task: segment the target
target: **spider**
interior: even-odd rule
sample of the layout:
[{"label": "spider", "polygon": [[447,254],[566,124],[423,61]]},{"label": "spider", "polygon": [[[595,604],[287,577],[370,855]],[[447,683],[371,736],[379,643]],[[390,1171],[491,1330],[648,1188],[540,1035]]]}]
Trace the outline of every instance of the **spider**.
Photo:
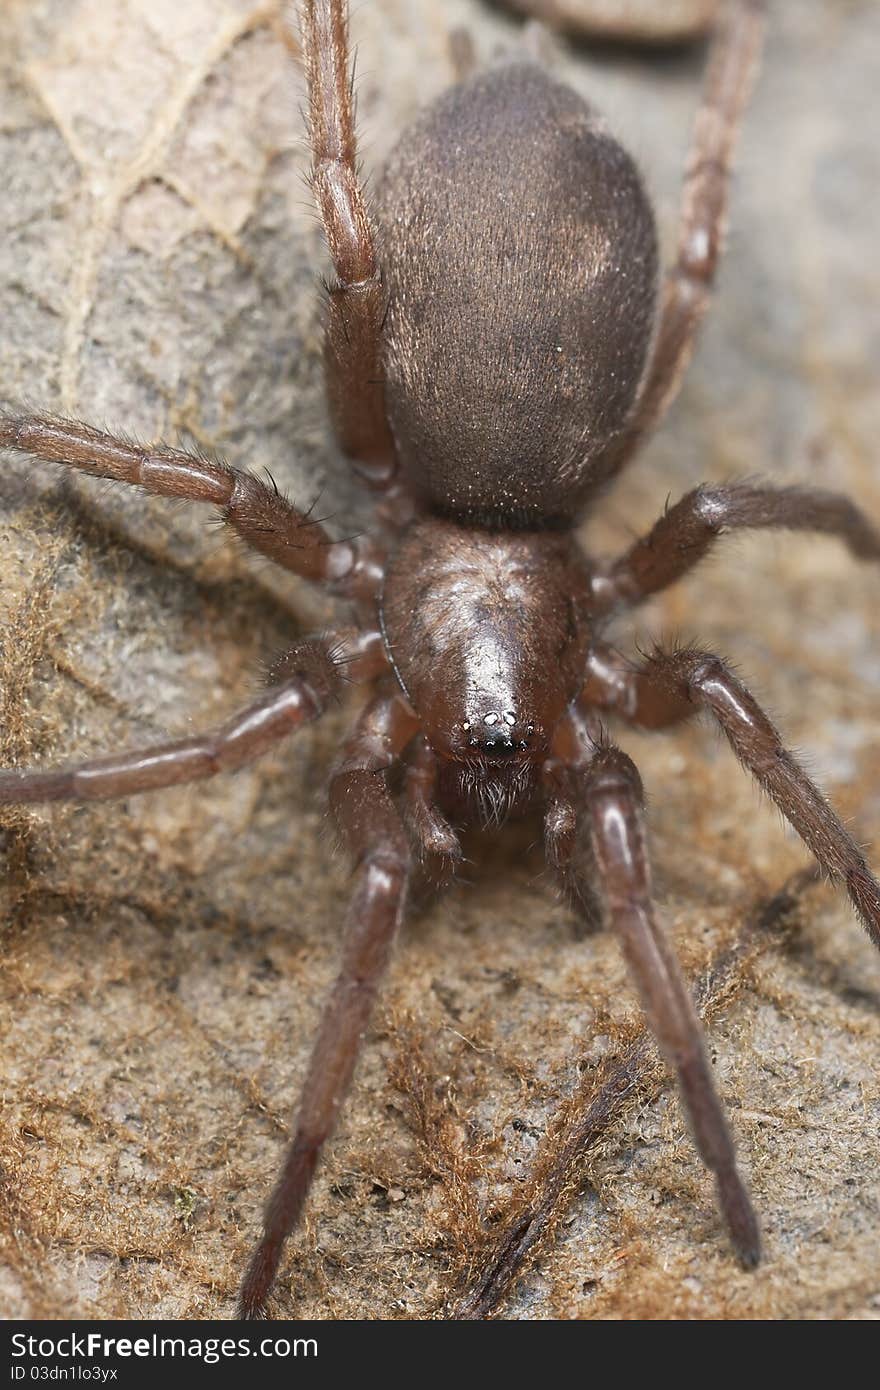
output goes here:
[{"label": "spider", "polygon": [[327,390],[337,435],[356,475],[376,497],[376,534],[333,543],[322,525],[263,482],[226,464],[165,446],[143,447],[80,423],[35,414],[2,416],[1,446],[170,498],[210,503],[252,550],[352,602],[355,624],[299,643],[275,664],[269,692],[212,733],[53,770],[0,773],[0,802],[107,799],[197,780],[247,764],[327,709],[348,677],[374,688],[330,780],[330,807],[357,867],[339,973],[325,1006],[285,1158],[240,1292],[240,1316],[264,1317],[285,1243],[300,1220],[321,1151],[333,1132],[401,921],[415,861],[424,860],[442,883],[462,857],[456,825],[543,808],[547,861],[619,938],[643,1009],[677,1081],[696,1145],[716,1181],[719,1204],[740,1262],[753,1267],[761,1256],[758,1224],[711,1074],[694,1005],[653,907],[640,778],[632,760],[604,733],[603,715],[646,729],[664,728],[705,710],[714,716],[743,766],[773,799],[827,874],[842,881],[873,942],[880,946],[880,889],[857,845],[743,684],[716,655],[696,649],[656,650],[636,666],[624,661],[602,636],[609,620],[687,574],[725,530],[752,526],[837,534],[860,559],[880,559],[880,536],[855,505],[835,493],[744,484],[697,488],[672,506],[645,537],[608,565],[587,558],[572,530],[662,417],[678,389],[713,282],[723,232],[733,145],[760,48],[764,7],[755,0],[731,0],[714,35],[685,183],[677,256],[660,294],[654,216],[634,164],[589,107],[536,63],[510,60],[484,73],[467,73],[404,134],[384,173],[373,212],[366,207],[357,165],[344,0],[306,0],[301,9],[313,185],[336,276],[328,292],[325,351]]}]

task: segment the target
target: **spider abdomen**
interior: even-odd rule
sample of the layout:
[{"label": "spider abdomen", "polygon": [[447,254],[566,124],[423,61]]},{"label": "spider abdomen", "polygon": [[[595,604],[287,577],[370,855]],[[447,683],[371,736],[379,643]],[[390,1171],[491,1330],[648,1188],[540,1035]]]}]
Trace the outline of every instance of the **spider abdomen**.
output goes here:
[{"label": "spider abdomen", "polygon": [[614,443],[633,408],[650,346],[656,302],[657,248],[653,212],[632,160],[578,95],[529,62],[501,66],[445,93],[404,135],[384,172],[377,208],[388,302],[382,347],[389,421],[406,470],[433,509],[472,523],[523,527],[567,524],[614,465]]}]

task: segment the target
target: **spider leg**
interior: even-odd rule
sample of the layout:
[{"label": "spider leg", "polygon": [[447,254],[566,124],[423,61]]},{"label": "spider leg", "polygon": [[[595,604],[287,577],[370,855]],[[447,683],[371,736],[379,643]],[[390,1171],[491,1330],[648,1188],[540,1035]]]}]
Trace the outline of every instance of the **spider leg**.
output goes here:
[{"label": "spider leg", "polygon": [[632,724],[650,728],[665,727],[706,709],[714,716],[743,767],[753,775],[803,841],[827,876],[844,883],[854,908],[873,942],[880,948],[880,886],[858,846],[826,799],[782,743],[777,729],[748,690],[715,654],[692,649],[655,653],[640,667],[630,667],[607,648],[599,647],[588,663],[589,677],[580,701],[618,713]]},{"label": "spider leg", "polygon": [[360,538],[333,543],[320,525],[290,503],[282,494],[252,475],[200,455],[163,446],[144,447],[113,436],[82,423],[45,416],[15,416],[0,411],[0,449],[10,449],[95,476],[138,486],[155,495],[211,504],[219,508],[224,520],[251,549],[305,578],[322,583],[347,596],[373,595],[381,579],[380,557],[370,541]]},{"label": "spider leg", "polygon": [[607,0],[507,0],[509,7],[540,20],[550,26],[578,35],[594,35],[601,38],[637,42],[676,42],[702,33],[709,24],[717,6],[717,0],[689,0],[689,4],[676,0],[659,5],[656,0],[631,0],[625,5],[608,5]]},{"label": "spider leg", "polygon": [[630,448],[637,439],[661,420],[677,392],[694,347],[695,334],[706,309],[717,268],[726,222],[729,183],[736,139],[762,46],[765,0],[731,0],[722,6],[708,59],[700,108],[697,112],[683,188],[676,262],[666,279],[658,333],[646,380],[627,439]]},{"label": "spider leg", "polygon": [[[316,639],[332,661],[342,681],[355,684],[372,682],[390,670],[382,633],[375,628],[337,627],[331,634],[324,634]],[[270,686],[281,685],[301,670],[303,643],[298,641],[294,646],[278,655],[266,672],[266,684]]]},{"label": "spider leg", "polygon": [[678,580],[696,565],[725,531],[743,528],[774,528],[825,533],[841,539],[857,559],[880,561],[880,532],[846,495],[823,490],[793,487],[784,489],[738,484],[723,486],[700,486],[684,496],[656,522],[652,529],[617,560],[593,577],[594,594],[602,611],[633,606]]},{"label": "spider leg", "polygon": [[379,984],[387,966],[404,907],[411,859],[405,831],[386,788],[385,775],[415,731],[414,719],[398,697],[378,697],[366,709],[331,784],[331,806],[341,833],[357,863],[356,882],[346,921],[340,970],[326,1002],[299,1102],[293,1139],[265,1211],[263,1234],[251,1258],[239,1295],[239,1316],[248,1319],[262,1318],[286,1241],[299,1221],[323,1145],[333,1132],[356,1065]]},{"label": "spider leg", "polygon": [[648,1022],[667,1061],[677,1074],[680,1092],[698,1150],[715,1177],[720,1206],[741,1263],[751,1268],[760,1260],[760,1234],[750,1197],[737,1168],[734,1146],[706,1056],[701,1026],[677,961],[657,921],[652,896],[640,778],[632,761],[618,748],[605,744],[597,747],[584,775],[582,793],[596,870],[597,884],[609,925],[618,936]]},{"label": "spider leg", "polygon": [[81,801],[109,799],[202,780],[255,761],[288,734],[321,715],[342,681],[328,641],[301,644],[295,664],[291,655],[287,682],[272,689],[212,732],[84,762],[73,767],[51,770],[0,771],[0,804],[20,804],[70,800]]},{"label": "spider leg", "polygon": [[439,887],[445,885],[454,875],[462,859],[462,848],[456,832],[434,803],[438,769],[437,758],[424,736],[419,735],[407,766],[404,783],[403,813],[406,825],[416,843],[422,862],[426,865],[432,882]]},{"label": "spider leg", "polygon": [[396,480],[397,458],[386,417],[380,340],[387,305],[375,245],[375,235],[358,175],[352,64],[348,56],[348,0],[304,0],[301,9],[301,37],[309,100],[308,130],[312,153],[311,183],[323,224],[336,278],[330,286],[325,342],[325,366],[328,398],[340,446],[353,461],[354,470],[368,486],[386,492]]}]

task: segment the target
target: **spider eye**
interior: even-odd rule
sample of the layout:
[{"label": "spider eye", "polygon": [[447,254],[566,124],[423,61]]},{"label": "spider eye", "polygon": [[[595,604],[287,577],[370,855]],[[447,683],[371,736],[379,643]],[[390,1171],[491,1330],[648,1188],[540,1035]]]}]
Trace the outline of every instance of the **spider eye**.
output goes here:
[{"label": "spider eye", "polygon": [[520,723],[512,712],[501,714],[490,712],[483,716],[481,720],[465,724],[464,728],[469,734],[468,745],[488,757],[502,759],[513,757],[529,749],[529,737],[534,731],[534,726]]},{"label": "spider eye", "polygon": [[491,757],[508,757],[526,749],[528,745],[525,740],[517,740],[510,737],[509,732],[499,730],[496,735],[482,738],[479,742],[480,751]]}]

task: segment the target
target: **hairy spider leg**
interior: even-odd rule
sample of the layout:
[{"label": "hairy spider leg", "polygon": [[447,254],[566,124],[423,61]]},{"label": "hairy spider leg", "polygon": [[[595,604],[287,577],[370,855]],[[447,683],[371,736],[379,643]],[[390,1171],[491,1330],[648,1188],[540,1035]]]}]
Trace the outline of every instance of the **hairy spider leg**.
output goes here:
[{"label": "hairy spider leg", "polygon": [[[0,770],[0,804],[16,804],[109,799],[202,780],[252,763],[290,733],[319,717],[344,681],[333,651],[334,639],[329,637],[307,641],[296,649],[298,673],[262,696],[212,732],[83,762],[68,768],[44,770]],[[288,656],[293,667],[293,652]]]},{"label": "hairy spider leg", "polygon": [[633,419],[620,445],[622,460],[632,452],[643,435],[661,421],[677,393],[693,351],[697,330],[709,301],[725,233],[731,169],[739,129],[751,90],[763,42],[765,0],[731,0],[722,6],[709,54],[701,102],[695,122],[683,189],[675,264],[666,276],[662,306],[653,353]]},{"label": "hairy spider leg", "polygon": [[648,1023],[668,1063],[674,1069],[697,1148],[716,1179],[719,1203],[741,1263],[752,1268],[760,1258],[760,1233],[748,1193],[737,1169],[733,1143],[705,1054],[702,1029],[680,968],[657,922],[652,895],[641,782],[636,768],[628,756],[608,741],[595,712],[584,704],[572,707],[558,732],[556,757],[548,762],[544,775],[551,792],[545,819],[545,837],[553,836],[553,826],[563,825],[565,834],[553,842],[555,865],[592,924],[607,923],[619,938]]},{"label": "hairy spider leg", "polygon": [[381,554],[370,540],[362,537],[334,543],[324,528],[272,486],[224,462],[163,445],[145,447],[77,422],[45,416],[0,413],[0,449],[10,449],[99,477],[138,486],[155,495],[215,505],[225,521],[250,548],[294,573],[351,597],[367,597],[374,594],[381,580]]},{"label": "hairy spider leg", "polygon": [[653,902],[640,777],[631,759],[616,746],[606,743],[598,747],[585,773],[582,791],[596,873],[596,883],[609,925],[619,939],[645,1014],[665,1058],[677,1075],[680,1092],[698,1151],[715,1176],[719,1202],[737,1254],[744,1267],[754,1267],[760,1259],[760,1233],[750,1197],[737,1168],[734,1146],[705,1052],[702,1028],[679,966],[657,920]]},{"label": "hairy spider leg", "polygon": [[609,648],[598,647],[588,660],[588,679],[580,699],[581,704],[611,711],[631,724],[648,728],[662,728],[706,709],[714,716],[743,767],[755,777],[829,877],[844,884],[854,907],[872,941],[880,948],[880,887],[857,844],[827,800],[783,744],[776,728],[746,687],[718,657],[709,652],[691,649],[666,652],[659,650],[640,666],[631,666]]},{"label": "hairy spider leg", "polygon": [[601,612],[636,605],[680,579],[705,557],[721,534],[738,529],[782,529],[823,533],[841,540],[857,559],[880,561],[880,531],[847,496],[826,490],[791,487],[779,489],[742,484],[712,486],[704,484],[691,491],[664,513],[647,534],[634,543],[626,553],[593,575],[593,591]]},{"label": "hairy spider leg", "polygon": [[381,335],[387,302],[376,251],[375,234],[358,174],[352,65],[348,53],[348,0],[302,0],[300,19],[302,48],[308,87],[308,134],[312,152],[311,183],[324,228],[336,279],[329,287],[325,340],[325,367],[327,392],[337,438],[358,477],[376,491],[387,491],[396,482],[397,458],[386,416],[381,361]]},{"label": "hairy spider leg", "polygon": [[417,729],[417,723],[400,696],[380,696],[370,703],[362,715],[331,782],[331,808],[344,841],[356,861],[356,881],[346,920],[340,970],[325,1005],[298,1105],[293,1138],[265,1212],[263,1233],[249,1264],[239,1294],[239,1315],[246,1319],[263,1318],[286,1240],[300,1219],[322,1148],[333,1132],[359,1056],[374,1003],[403,914],[412,860],[407,834],[387,788],[385,776]]}]

